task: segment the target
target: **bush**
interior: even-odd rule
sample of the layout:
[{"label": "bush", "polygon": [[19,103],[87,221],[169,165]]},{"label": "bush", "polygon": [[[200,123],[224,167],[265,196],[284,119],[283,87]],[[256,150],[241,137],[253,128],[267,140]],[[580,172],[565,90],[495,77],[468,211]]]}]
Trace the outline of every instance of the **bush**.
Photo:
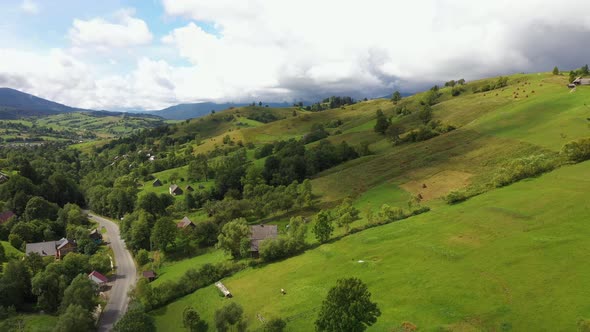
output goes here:
[{"label": "bush", "polygon": [[518,181],[527,178],[539,175],[543,173],[554,169],[557,165],[556,160],[545,155],[541,154],[542,155],[537,155],[516,159],[512,161],[499,171],[492,184],[496,187],[501,187]]},{"label": "bush", "polygon": [[564,145],[561,152],[565,155],[568,160],[574,162],[581,162],[590,159],[590,138],[583,138],[570,142]]},{"label": "bush", "polygon": [[145,265],[145,264],[149,263],[149,255],[148,251],[144,249],[140,249],[137,253],[135,257],[138,265],[141,266]]},{"label": "bush", "polygon": [[467,194],[463,191],[454,191],[450,193],[445,197],[445,201],[449,204],[456,204],[464,201],[468,198]]}]

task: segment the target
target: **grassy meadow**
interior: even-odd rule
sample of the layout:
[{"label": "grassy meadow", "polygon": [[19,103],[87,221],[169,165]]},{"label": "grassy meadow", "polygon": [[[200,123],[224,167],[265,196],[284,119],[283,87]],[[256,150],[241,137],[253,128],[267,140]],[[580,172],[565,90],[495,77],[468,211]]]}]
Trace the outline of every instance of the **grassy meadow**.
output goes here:
[{"label": "grassy meadow", "polygon": [[[250,327],[254,329],[261,326],[255,315],[260,314],[266,318],[279,317],[288,320],[288,331],[311,331],[317,310],[328,290],[338,278],[353,276],[361,278],[368,286],[383,313],[371,331],[388,331],[408,320],[424,331],[436,331],[445,328],[454,331],[484,330],[545,331],[575,330],[577,319],[590,316],[587,299],[590,295],[590,288],[585,287],[588,272],[581,263],[590,258],[585,244],[590,232],[590,208],[587,203],[587,188],[590,182],[585,175],[590,174],[590,162],[563,168],[535,179],[525,181],[481,195],[459,205],[441,207],[429,213],[358,233],[281,262],[246,270],[223,281],[235,297],[231,300],[222,298],[214,286],[207,287],[153,312],[159,330],[181,331],[181,312],[186,305],[193,305],[212,326],[213,311],[232,300],[242,305]],[[281,295],[280,288],[287,289],[287,295]]]},{"label": "grassy meadow", "polygon": [[[451,88],[440,88],[440,102],[433,107],[434,119],[457,127],[454,131],[420,142],[395,146],[373,131],[377,109],[406,125],[417,123],[414,115],[396,119],[391,101],[380,99],[320,112],[280,109],[283,120],[239,127],[235,123],[244,109],[229,110],[235,120],[221,121],[225,112],[177,125],[180,133],[200,124],[203,142],[193,145],[194,154],[210,151],[221,145],[224,135],[256,146],[279,139],[301,138],[315,124],[327,124],[340,119],[343,124],[328,129],[332,143],[344,141],[354,146],[367,141],[372,154],[339,165],[313,176],[312,185],[320,207],[331,206],[348,196],[361,211],[377,210],[383,203],[404,208],[411,197],[423,196],[422,204],[433,208],[430,212],[391,224],[369,229],[311,249],[301,255],[271,264],[248,269],[226,279],[224,283],[235,296],[231,300],[222,298],[214,286],[206,287],[152,312],[159,331],[182,331],[181,313],[185,306],[191,305],[207,320],[212,332],[214,311],[232,300],[242,305],[251,330],[261,330],[262,324],[257,317],[286,319],[288,331],[312,331],[317,311],[328,290],[340,277],[357,276],[366,283],[383,313],[371,331],[390,331],[408,320],[422,331],[575,331],[577,319],[590,317],[590,307],[586,302],[590,289],[584,286],[586,272],[583,263],[590,255],[584,247],[585,239],[590,233],[590,206],[586,203],[590,162],[566,166],[537,178],[524,180],[504,188],[492,190],[457,205],[447,205],[443,199],[449,192],[472,186],[486,187],[504,165],[511,160],[538,154],[555,155],[568,141],[589,136],[590,87],[578,87],[574,92],[566,88],[567,77],[538,73],[511,75],[507,87],[485,92],[472,93],[472,87],[496,82],[496,78],[471,82],[458,97],[451,97]],[[186,260],[166,263],[160,282],[179,278],[189,268],[229,259],[213,251]],[[423,93],[402,100],[398,105],[418,109]],[[284,226],[288,217],[279,215],[268,222]],[[361,217],[352,227],[368,222]],[[344,235],[343,229],[336,229],[334,236]],[[256,165],[263,166],[263,160],[253,160]],[[310,232],[308,242],[316,242]],[[281,295],[280,288],[287,290],[287,295]],[[167,170],[158,177],[166,178]]]}]

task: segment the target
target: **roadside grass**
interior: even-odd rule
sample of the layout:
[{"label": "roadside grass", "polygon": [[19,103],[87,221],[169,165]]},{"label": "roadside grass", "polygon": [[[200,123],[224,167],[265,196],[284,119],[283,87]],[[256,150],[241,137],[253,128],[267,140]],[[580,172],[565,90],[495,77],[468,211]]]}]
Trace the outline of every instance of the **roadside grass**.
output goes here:
[{"label": "roadside grass", "polygon": [[[267,319],[278,317],[288,320],[288,331],[312,330],[319,306],[337,279],[352,276],[362,278],[383,313],[371,331],[384,331],[399,327],[402,322],[409,321],[426,331],[463,328],[475,330],[575,330],[577,319],[590,316],[590,308],[587,304],[590,290],[586,285],[590,267],[580,263],[588,260],[590,256],[585,244],[590,232],[588,220],[587,189],[590,182],[586,175],[590,172],[590,161],[579,165],[567,166],[545,175],[486,193],[454,206],[443,206],[435,211],[345,237],[336,242],[320,246],[301,255],[276,263],[243,271],[222,281],[234,295],[234,299],[223,299],[212,285],[152,312],[159,330],[182,331],[182,311],[186,305],[194,306],[213,329],[213,311],[232,301],[243,305],[250,329],[262,327],[255,315],[260,314]],[[280,288],[287,290],[287,295],[281,295]]]}]

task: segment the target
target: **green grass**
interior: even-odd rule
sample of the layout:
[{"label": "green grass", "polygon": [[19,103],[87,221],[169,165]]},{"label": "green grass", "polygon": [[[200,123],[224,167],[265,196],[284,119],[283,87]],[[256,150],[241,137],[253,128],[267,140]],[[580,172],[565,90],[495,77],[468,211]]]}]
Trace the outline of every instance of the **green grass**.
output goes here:
[{"label": "green grass", "polygon": [[52,332],[58,320],[58,317],[44,314],[22,314],[17,316],[24,321],[24,327],[23,332]]},{"label": "green grass", "polygon": [[176,281],[181,277],[190,269],[198,269],[203,265],[207,263],[213,264],[219,262],[229,259],[230,257],[220,250],[212,250],[197,256],[179,261],[167,262],[157,271],[159,277],[151,283],[154,287],[167,280]]},{"label": "green grass", "polygon": [[4,248],[5,254],[9,259],[18,259],[23,257],[24,253],[15,248],[8,242],[4,241],[0,241],[0,246],[1,244]]},{"label": "green grass", "polygon": [[[232,300],[223,299],[213,286],[198,291],[152,313],[159,330],[182,331],[181,314],[185,305],[193,305],[213,327],[212,317],[215,310],[233,300],[242,305],[250,328],[259,328],[260,324],[255,317],[260,312],[265,318],[280,317],[289,320],[288,331],[312,331],[317,311],[328,290],[338,278],[353,276],[361,278],[368,286],[383,313],[371,331],[388,331],[406,321],[411,321],[423,331],[436,331],[445,326],[458,330],[479,330],[548,331],[574,330],[579,317],[590,317],[590,307],[587,300],[590,295],[590,288],[586,287],[589,268],[583,263],[590,257],[585,245],[590,232],[588,218],[587,193],[590,162],[582,164],[565,167],[536,179],[528,180],[481,195],[459,205],[442,207],[434,211],[399,222],[367,230],[278,263],[246,270],[224,280],[225,284],[234,295]],[[280,295],[280,288],[286,289],[287,295]]]}]

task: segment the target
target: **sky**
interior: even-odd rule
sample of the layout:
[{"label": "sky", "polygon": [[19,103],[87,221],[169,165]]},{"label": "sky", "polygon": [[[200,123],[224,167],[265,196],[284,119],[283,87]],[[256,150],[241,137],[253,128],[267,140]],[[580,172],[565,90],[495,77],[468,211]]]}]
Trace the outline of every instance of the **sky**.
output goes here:
[{"label": "sky", "polygon": [[474,79],[518,72],[550,71],[556,64],[561,69],[576,68],[590,62],[590,48],[586,46],[590,35],[590,16],[581,14],[590,12],[590,0],[519,0],[474,1],[470,0],[232,0],[0,0],[0,87],[9,87],[75,107],[114,110],[137,109],[154,110],[180,103],[208,101],[225,102],[279,102],[314,101],[332,95],[349,95],[356,98],[389,96],[393,91],[415,92],[452,79]]}]

